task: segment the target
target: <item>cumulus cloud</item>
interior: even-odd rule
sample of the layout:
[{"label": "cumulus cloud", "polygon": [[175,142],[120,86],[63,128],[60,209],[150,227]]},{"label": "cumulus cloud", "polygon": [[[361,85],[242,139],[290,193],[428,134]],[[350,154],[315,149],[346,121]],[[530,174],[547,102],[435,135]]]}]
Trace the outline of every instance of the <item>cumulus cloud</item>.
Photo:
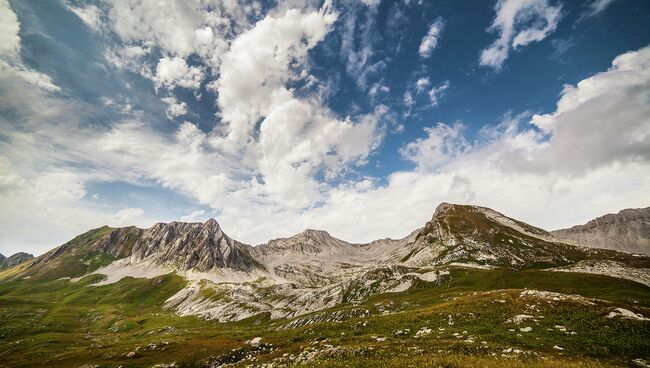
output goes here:
[{"label": "cumulus cloud", "polygon": [[187,106],[186,102],[179,102],[175,96],[170,96],[160,99],[168,105],[166,112],[167,117],[171,119],[184,115],[188,113]]},{"label": "cumulus cloud", "polygon": [[201,67],[188,65],[185,60],[179,57],[170,58],[164,57],[160,59],[156,68],[156,74],[154,78],[155,85],[159,87],[165,87],[171,89],[178,86],[190,89],[197,89],[199,88],[204,77],[204,73]]},{"label": "cumulus cloud", "polygon": [[407,144],[400,151],[401,155],[408,160],[414,162],[419,170],[432,170],[448,162],[468,150],[470,145],[463,136],[463,125],[458,123],[451,125],[440,123],[435,126],[424,128],[426,138],[419,138],[414,141]]},{"label": "cumulus cloud", "polygon": [[487,48],[482,51],[479,59],[480,65],[500,70],[512,49],[516,50],[531,43],[543,40],[556,29],[561,17],[561,5],[551,5],[548,0],[499,0],[495,6],[496,15],[488,31],[499,33],[499,37]]},{"label": "cumulus cloud", "polygon": [[257,23],[253,29],[242,34],[234,40],[228,53],[224,55],[220,78],[217,83],[218,101],[222,118],[227,124],[227,142],[239,147],[248,140],[254,126],[261,117],[269,115],[273,108],[292,99],[292,92],[285,86],[292,75],[292,66],[298,66],[304,62],[309,49],[313,48],[327,33],[331,24],[336,20],[336,14],[324,10],[305,13],[297,9],[291,9],[279,17],[269,16]]},{"label": "cumulus cloud", "polygon": [[444,28],[444,24],[443,19],[439,17],[435,22],[430,25],[426,35],[422,38],[418,51],[420,57],[425,58],[430,57],[433,51],[437,46],[442,32]]},{"label": "cumulus cloud", "polygon": [[[158,65],[145,55],[163,55],[166,63],[174,62],[166,66],[182,67],[180,59],[186,64],[190,57],[203,65],[202,73],[218,76],[222,55],[228,50],[230,43],[237,35],[250,28],[262,14],[262,6],[256,1],[243,5],[234,1],[212,2],[208,1],[156,0],[104,0],[99,15],[99,26],[102,30],[115,36],[120,42],[106,51],[106,58],[114,67],[127,68],[147,78],[161,82],[160,77],[156,75]],[[192,75],[186,75],[184,81],[193,88],[200,73],[194,66],[188,67]],[[70,9],[83,19],[95,19],[92,6],[87,6],[81,14],[79,8]]]},{"label": "cumulus cloud", "polygon": [[[221,47],[226,46],[221,42],[215,42],[215,37],[223,41],[235,26],[237,30],[247,27],[249,17],[260,11],[259,6],[240,6],[235,2],[224,2],[215,4],[200,1],[158,0],[107,0],[109,26],[122,40],[128,43],[153,43],[166,53],[184,58],[211,45]],[[210,27],[210,31],[205,31],[206,27]]]}]

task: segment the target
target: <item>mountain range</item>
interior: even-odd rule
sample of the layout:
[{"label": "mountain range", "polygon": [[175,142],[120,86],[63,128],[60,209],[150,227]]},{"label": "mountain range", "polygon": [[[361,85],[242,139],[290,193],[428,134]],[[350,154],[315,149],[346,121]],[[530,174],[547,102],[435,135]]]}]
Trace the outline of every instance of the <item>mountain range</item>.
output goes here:
[{"label": "mountain range", "polygon": [[[625,221],[632,221],[636,227],[626,232],[627,239],[639,240],[646,236],[647,224],[645,217],[623,211],[615,219],[595,220],[584,226],[551,233],[511,218],[486,207],[442,203],[436,209],[431,220],[402,239],[383,239],[364,244],[353,244],[335,238],[322,230],[306,230],[292,237],[275,239],[258,246],[251,246],[230,238],[213,218],[203,223],[159,223],[148,229],[104,227],[87,232],[44,254],[28,261],[13,270],[12,278],[54,279],[67,278],[76,281],[89,274],[103,275],[96,285],[113,284],[125,277],[155,277],[173,272],[188,280],[187,286],[166,301],[166,306],[175,310],[181,315],[194,315],[221,321],[236,321],[265,312],[273,318],[290,318],[349,302],[357,302],[371,295],[406,290],[421,281],[433,282],[444,277],[436,267],[447,265],[486,269],[499,268],[519,269],[536,268],[557,269],[562,267],[593,273],[611,273],[617,270],[617,276],[636,280],[646,280],[647,275],[619,270],[642,259],[631,254],[568,244],[578,242],[582,245],[602,245],[609,235],[625,227]],[[596,244],[580,242],[592,238],[601,241]]]},{"label": "mountain range", "polygon": [[627,210],[566,230],[548,232],[485,207],[442,203],[436,208],[430,220],[401,239],[383,239],[361,244],[339,240],[325,231],[309,229],[290,237],[274,239],[255,247],[228,237],[217,221],[159,223],[147,229],[132,227],[93,229],[37,257],[21,254],[0,261],[8,266],[0,270],[0,367],[250,367],[481,366],[519,366],[562,367],[642,365],[650,362],[650,339],[650,256],[592,246],[647,252],[647,217],[636,212],[648,210]]}]

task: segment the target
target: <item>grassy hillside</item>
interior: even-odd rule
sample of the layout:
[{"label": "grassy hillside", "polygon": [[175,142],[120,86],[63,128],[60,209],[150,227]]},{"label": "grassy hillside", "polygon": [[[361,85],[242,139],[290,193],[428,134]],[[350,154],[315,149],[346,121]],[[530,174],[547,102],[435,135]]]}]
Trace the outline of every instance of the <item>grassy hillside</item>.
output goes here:
[{"label": "grassy hillside", "polygon": [[[180,317],[162,307],[163,301],[186,285],[182,278],[171,274],[151,279],[126,278],[117,283],[103,286],[91,286],[102,276],[89,276],[75,283],[67,280],[44,281],[29,279],[0,282],[0,367],[52,367],[92,365],[103,367],[148,367],[162,363],[196,367],[233,363],[237,366],[274,362],[278,365],[301,362],[314,367],[379,367],[428,366],[435,367],[494,366],[585,367],[628,366],[636,359],[650,360],[650,321],[607,317],[616,307],[650,316],[650,288],[637,283],[603,276],[542,271],[482,270],[455,269],[442,284],[421,282],[406,292],[376,295],[361,303],[347,304],[290,320],[272,320],[262,314],[236,323],[216,323],[192,317]],[[558,292],[563,294],[528,293],[524,288]],[[262,337],[259,347],[245,343],[256,337]],[[512,317],[527,315],[517,324]]]}]

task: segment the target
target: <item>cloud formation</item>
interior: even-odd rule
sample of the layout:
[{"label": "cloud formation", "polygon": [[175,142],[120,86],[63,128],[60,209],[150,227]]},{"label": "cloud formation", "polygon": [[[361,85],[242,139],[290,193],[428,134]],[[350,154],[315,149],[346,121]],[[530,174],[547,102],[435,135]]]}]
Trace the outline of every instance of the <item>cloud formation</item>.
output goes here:
[{"label": "cloud formation", "polygon": [[439,17],[430,25],[426,35],[422,39],[418,51],[420,57],[425,58],[430,57],[434,50],[437,46],[442,32],[444,28],[444,24],[443,19]]},{"label": "cloud formation", "polygon": [[[102,224],[150,226],[154,221],[175,219],[151,215],[142,203],[112,203],[95,190],[97,186],[118,183],[176,194],[196,205],[174,215],[190,222],[215,215],[226,231],[234,238],[254,244],[276,237],[291,235],[305,228],[323,228],[350,242],[401,236],[422,225],[440,201],[468,202],[490,206],[540,226],[557,227],[582,221],[593,215],[643,204],[650,189],[649,91],[650,47],[616,56],[610,68],[562,89],[554,111],[531,112],[514,110],[497,121],[482,121],[483,129],[470,129],[469,122],[437,119],[442,108],[432,109],[453,85],[454,95],[462,83],[417,70],[398,87],[372,75],[386,61],[374,47],[373,20],[335,10],[329,2],[320,8],[301,1],[264,10],[260,5],[238,6],[225,2],[212,8],[202,1],[170,2],[155,8],[150,0],[111,0],[98,6],[98,33],[111,32],[120,41],[106,45],[107,66],[126,73],[135,71],[149,82],[155,102],[161,102],[160,115],[152,117],[136,103],[110,95],[103,101],[118,111],[114,120],[105,121],[93,114],[96,105],[68,97],[49,75],[26,67],[20,57],[20,23],[7,2],[0,0],[0,94],[12,118],[1,114],[0,165],[0,235],[14,243],[45,250],[69,236]],[[552,34],[559,20],[560,7],[541,0],[499,1],[492,28],[500,37],[491,47],[499,57],[486,65],[499,69],[511,51]],[[319,73],[312,57],[316,51],[343,60],[341,76],[348,72],[352,86],[363,90],[368,106],[354,106],[343,113],[332,106],[341,101],[327,100],[328,78]],[[382,99],[397,90],[398,103],[427,113],[423,125],[411,125],[408,134],[400,135],[408,123]],[[192,98],[217,107],[213,119],[198,120]],[[436,47],[435,41],[415,42],[407,54],[411,57],[425,45],[427,57]],[[379,2],[355,5],[373,15]],[[33,226],[60,237],[51,238],[28,231]],[[393,158],[401,165],[381,167]],[[367,168],[377,165],[381,175]]]},{"label": "cloud formation", "polygon": [[487,48],[481,51],[479,60],[480,65],[493,68],[497,71],[501,69],[510,52],[511,48],[516,50],[531,43],[543,40],[556,29],[561,17],[561,5],[552,6],[548,0],[499,0],[495,6],[496,15],[488,30],[498,33],[499,37]]}]

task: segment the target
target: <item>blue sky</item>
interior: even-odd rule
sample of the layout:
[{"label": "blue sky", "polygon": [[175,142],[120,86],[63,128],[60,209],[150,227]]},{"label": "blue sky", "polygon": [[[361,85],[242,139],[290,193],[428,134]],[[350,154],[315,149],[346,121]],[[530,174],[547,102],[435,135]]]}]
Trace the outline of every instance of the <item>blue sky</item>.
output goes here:
[{"label": "blue sky", "polygon": [[0,202],[0,253],[27,251],[39,254],[94,226],[149,226],[158,221],[202,221],[214,216],[233,238],[254,244],[309,228],[321,228],[351,242],[402,236],[424,224],[440,201],[481,204],[548,229],[576,224],[607,212],[650,205],[650,5],[647,1],[601,0],[573,1],[535,0],[471,1],[318,1],[256,2],[117,0],[95,1],[0,1]]}]

